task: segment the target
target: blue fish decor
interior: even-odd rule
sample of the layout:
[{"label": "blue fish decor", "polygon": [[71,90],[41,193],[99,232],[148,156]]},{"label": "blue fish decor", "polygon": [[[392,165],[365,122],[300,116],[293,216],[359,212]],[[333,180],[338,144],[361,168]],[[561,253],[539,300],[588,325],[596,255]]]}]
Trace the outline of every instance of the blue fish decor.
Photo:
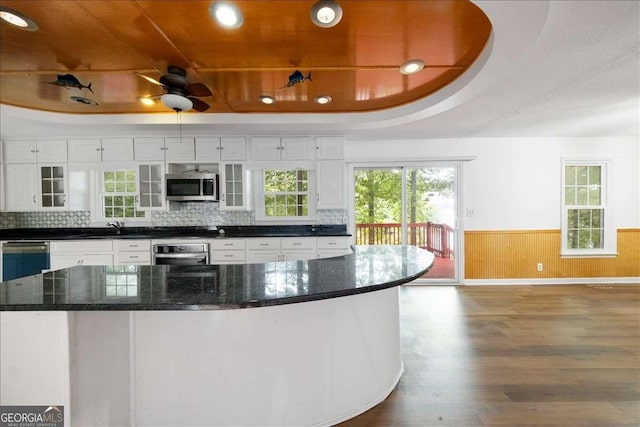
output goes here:
[{"label": "blue fish decor", "polygon": [[298,70],[295,71],[295,72],[290,75],[288,81],[287,85],[282,88],[285,88],[290,87],[300,83],[302,83],[306,80],[312,81],[311,76],[311,72],[309,72],[307,76],[305,76]]},{"label": "blue fish decor", "polygon": [[72,87],[80,89],[86,88],[92,93],[94,93],[91,87],[91,82],[86,86],[81,84],[81,82],[72,74],[66,74],[64,75],[57,75],[57,80],[48,83],[66,88],[70,88]]}]

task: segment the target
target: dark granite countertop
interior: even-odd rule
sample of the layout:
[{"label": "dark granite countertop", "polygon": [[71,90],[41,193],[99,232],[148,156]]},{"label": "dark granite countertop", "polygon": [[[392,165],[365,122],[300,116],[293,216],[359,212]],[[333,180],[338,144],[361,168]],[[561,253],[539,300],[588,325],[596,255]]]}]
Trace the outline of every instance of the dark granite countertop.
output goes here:
[{"label": "dark granite countertop", "polygon": [[99,310],[212,310],[270,306],[319,300],[368,292],[400,285],[420,277],[430,269],[434,258],[430,252],[411,246],[356,246],[352,254],[333,258],[260,264],[188,266],[163,265],[153,266],[77,266],[0,283],[0,311],[76,311]]},{"label": "dark granite countertop", "polygon": [[120,233],[116,233],[115,229],[107,227],[63,228],[32,228],[0,229],[0,240],[64,240],[87,239],[149,239],[174,238],[186,238],[197,237],[201,238],[236,237],[280,237],[321,236],[348,236],[345,225],[274,225],[269,226],[244,226],[192,227],[122,227]]}]

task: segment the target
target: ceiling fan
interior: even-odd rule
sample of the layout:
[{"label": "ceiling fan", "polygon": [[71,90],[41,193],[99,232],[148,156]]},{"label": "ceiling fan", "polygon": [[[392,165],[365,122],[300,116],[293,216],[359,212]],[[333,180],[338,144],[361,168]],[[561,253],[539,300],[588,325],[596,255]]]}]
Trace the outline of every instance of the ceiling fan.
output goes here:
[{"label": "ceiling fan", "polygon": [[199,112],[203,112],[210,108],[210,105],[197,98],[212,96],[212,92],[204,83],[191,83],[187,78],[186,70],[177,66],[168,66],[166,75],[161,76],[159,81],[138,72],[139,76],[154,84],[161,86],[166,93],[161,95],[156,95],[144,98],[150,99],[159,98],[163,104],[177,112],[190,110],[192,108]]}]

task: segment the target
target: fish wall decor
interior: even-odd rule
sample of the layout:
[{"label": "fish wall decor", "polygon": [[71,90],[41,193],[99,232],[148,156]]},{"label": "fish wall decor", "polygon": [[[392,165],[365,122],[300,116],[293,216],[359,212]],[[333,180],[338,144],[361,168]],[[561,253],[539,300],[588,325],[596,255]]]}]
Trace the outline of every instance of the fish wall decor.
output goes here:
[{"label": "fish wall decor", "polygon": [[302,83],[306,80],[312,81],[311,76],[311,72],[309,72],[307,76],[305,76],[298,70],[297,70],[289,76],[288,83],[284,86],[281,88],[285,88],[293,86],[297,84]]},{"label": "fish wall decor", "polygon": [[57,80],[50,82],[46,82],[48,83],[66,88],[74,87],[80,90],[86,88],[92,93],[94,93],[91,87],[91,82],[87,85],[82,85],[80,81],[72,74],[66,74],[62,75],[57,75]]}]

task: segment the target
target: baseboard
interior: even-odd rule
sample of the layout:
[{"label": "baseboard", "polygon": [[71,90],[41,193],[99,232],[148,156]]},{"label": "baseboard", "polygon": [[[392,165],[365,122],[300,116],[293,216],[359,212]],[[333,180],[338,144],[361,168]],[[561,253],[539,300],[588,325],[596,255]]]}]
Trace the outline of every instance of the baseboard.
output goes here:
[{"label": "baseboard", "polygon": [[590,277],[588,278],[558,278],[536,279],[529,278],[525,279],[465,279],[463,284],[466,285],[547,285],[556,284],[560,285],[573,284],[614,284],[619,285],[636,284],[640,284],[640,277]]}]

